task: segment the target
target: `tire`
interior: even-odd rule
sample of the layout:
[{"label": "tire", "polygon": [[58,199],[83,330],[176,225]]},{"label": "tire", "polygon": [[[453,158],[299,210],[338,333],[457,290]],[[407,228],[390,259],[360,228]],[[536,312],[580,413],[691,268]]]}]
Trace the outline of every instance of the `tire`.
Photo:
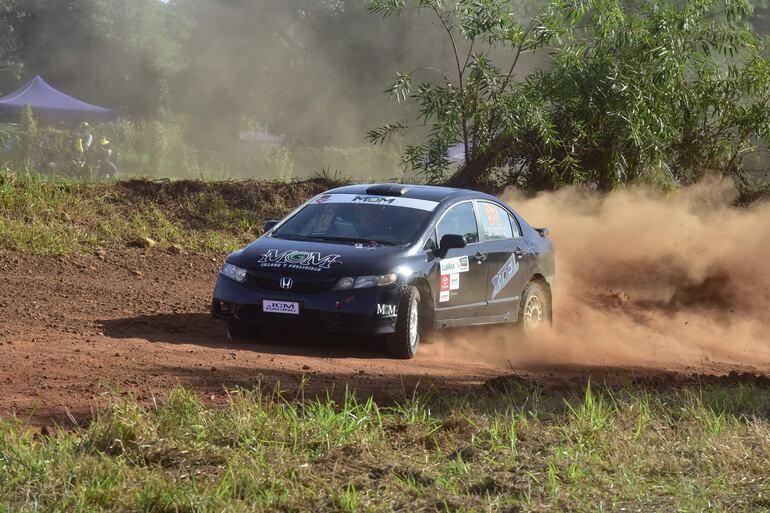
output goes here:
[{"label": "tire", "polygon": [[535,281],[530,281],[524,288],[521,295],[522,299],[520,305],[517,323],[517,327],[526,335],[531,335],[542,331],[550,324],[551,318],[551,302],[550,295],[545,287],[541,282]]},{"label": "tire", "polygon": [[399,302],[398,313],[396,321],[395,332],[386,338],[386,349],[389,356],[401,359],[409,359],[415,356],[420,340],[420,294],[416,287],[406,287]]},{"label": "tire", "polygon": [[257,324],[247,323],[235,320],[227,320],[227,335],[230,340],[242,340],[247,341],[254,340],[258,337],[261,327]]}]

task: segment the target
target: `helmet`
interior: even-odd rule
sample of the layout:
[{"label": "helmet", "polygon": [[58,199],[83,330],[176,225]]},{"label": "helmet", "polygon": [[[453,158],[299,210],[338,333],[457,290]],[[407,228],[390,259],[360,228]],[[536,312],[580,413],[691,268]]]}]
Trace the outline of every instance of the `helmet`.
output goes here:
[{"label": "helmet", "polygon": [[102,146],[105,146],[110,144],[110,142],[108,138],[104,137],[100,140],[99,144]]},{"label": "helmet", "polygon": [[81,129],[85,129],[90,127],[89,123],[85,121],[82,121],[79,126]]}]

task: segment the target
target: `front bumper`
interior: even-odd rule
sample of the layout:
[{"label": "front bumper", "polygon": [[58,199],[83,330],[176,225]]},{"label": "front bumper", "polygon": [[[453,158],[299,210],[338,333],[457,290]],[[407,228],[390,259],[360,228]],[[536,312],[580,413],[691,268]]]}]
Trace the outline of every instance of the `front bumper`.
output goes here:
[{"label": "front bumper", "polygon": [[[397,308],[403,290],[402,286],[396,284],[380,287],[360,289],[303,293],[262,289],[250,282],[238,283],[219,274],[213,295],[212,304],[212,313],[215,318],[253,323],[277,325],[344,333],[390,334],[395,331]],[[299,314],[277,313],[263,313],[263,300],[286,301],[299,303]]]}]

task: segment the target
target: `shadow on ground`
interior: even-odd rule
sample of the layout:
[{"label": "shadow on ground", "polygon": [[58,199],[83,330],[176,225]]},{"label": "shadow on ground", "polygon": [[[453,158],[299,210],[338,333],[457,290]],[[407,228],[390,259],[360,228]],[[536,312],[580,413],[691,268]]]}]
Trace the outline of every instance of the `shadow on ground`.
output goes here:
[{"label": "shadow on ground", "polygon": [[331,358],[385,358],[382,340],[369,336],[337,335],[316,331],[270,327],[265,327],[253,340],[237,341],[227,339],[225,322],[213,319],[211,315],[206,313],[169,314],[147,315],[125,318],[96,321],[106,337],[119,339],[138,338],[154,342],[177,344],[192,344],[221,349],[248,350],[269,354]]}]

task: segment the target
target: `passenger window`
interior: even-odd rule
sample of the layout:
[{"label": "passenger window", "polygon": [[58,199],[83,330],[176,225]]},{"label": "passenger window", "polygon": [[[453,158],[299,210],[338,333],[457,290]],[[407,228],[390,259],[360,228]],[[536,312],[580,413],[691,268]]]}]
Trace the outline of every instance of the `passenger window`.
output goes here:
[{"label": "passenger window", "polygon": [[511,226],[513,231],[513,237],[518,238],[522,236],[521,229],[517,219],[516,219],[512,216],[509,215],[510,219]]},{"label": "passenger window", "polygon": [[479,241],[478,230],[473,205],[470,201],[451,208],[443,218],[437,225],[437,238],[439,242],[444,235],[451,234],[457,234],[463,236],[467,244],[474,243]]},{"label": "passenger window", "polygon": [[431,235],[426,241],[423,248],[424,251],[433,251],[439,248],[438,247],[436,236],[436,231],[431,229]]},{"label": "passenger window", "polygon": [[482,240],[486,241],[503,240],[513,238],[513,233],[511,221],[509,214],[506,210],[499,206],[489,202],[477,202],[478,209],[482,234]]}]

